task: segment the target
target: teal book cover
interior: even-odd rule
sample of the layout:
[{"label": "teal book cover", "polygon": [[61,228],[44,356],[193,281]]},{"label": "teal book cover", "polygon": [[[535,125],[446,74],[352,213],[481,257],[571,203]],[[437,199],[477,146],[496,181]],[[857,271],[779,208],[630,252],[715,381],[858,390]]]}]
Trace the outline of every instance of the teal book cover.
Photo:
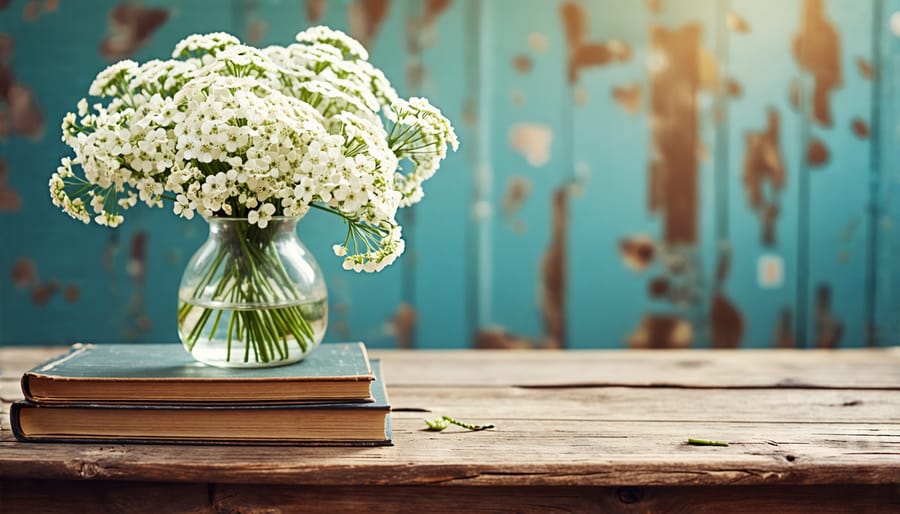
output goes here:
[{"label": "teal book cover", "polygon": [[391,409],[379,361],[374,359],[370,364],[375,376],[370,388],[373,401],[352,403],[302,403],[290,405],[148,405],[102,404],[42,405],[26,401],[13,402],[10,415],[13,433],[20,442],[59,442],[181,444],[343,445],[360,446],[393,445],[390,418]]},{"label": "teal book cover", "polygon": [[218,368],[199,363],[178,344],[78,344],[69,353],[37,366],[22,376],[22,389],[27,401],[43,404],[91,403],[113,402],[118,403],[279,403],[335,401],[372,401],[369,384],[374,378],[364,343],[324,343],[298,363],[277,367],[248,369]]}]

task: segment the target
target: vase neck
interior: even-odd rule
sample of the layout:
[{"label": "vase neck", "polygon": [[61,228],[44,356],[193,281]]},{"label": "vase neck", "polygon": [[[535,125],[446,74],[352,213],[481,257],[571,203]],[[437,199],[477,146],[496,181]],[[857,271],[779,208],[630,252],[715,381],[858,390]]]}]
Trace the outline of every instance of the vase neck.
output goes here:
[{"label": "vase neck", "polygon": [[265,227],[261,228],[258,224],[250,224],[247,218],[204,217],[208,224],[211,237],[227,237],[232,235],[245,234],[249,232],[263,232],[271,234],[296,235],[296,226],[302,217],[284,217],[282,216],[269,219]]}]

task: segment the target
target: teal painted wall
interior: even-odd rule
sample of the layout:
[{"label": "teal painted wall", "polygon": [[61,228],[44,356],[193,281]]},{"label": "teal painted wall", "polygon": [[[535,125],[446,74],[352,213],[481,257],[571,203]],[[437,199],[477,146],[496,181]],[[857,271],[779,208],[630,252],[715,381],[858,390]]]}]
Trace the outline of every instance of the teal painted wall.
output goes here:
[{"label": "teal painted wall", "polygon": [[[67,149],[59,140],[58,123],[85,93],[96,72],[125,55],[139,61],[167,56],[176,42],[191,32],[228,31],[255,45],[290,42],[298,30],[324,23],[357,36],[403,96],[428,96],[456,125],[463,145],[426,186],[426,200],[403,214],[408,253],[389,269],[371,276],[344,271],[329,249],[342,230],[339,220],[312,213],[301,224],[301,237],[318,257],[330,288],[330,340],[363,339],[372,347],[500,347],[855,346],[896,344],[900,336],[900,102],[900,0],[579,0],[314,0],[146,1],[0,0],[0,344],[57,344],[78,341],[174,341],[176,288],[184,264],[206,235],[203,221],[181,221],[166,210],[135,209],[119,230],[82,225],[57,212],[48,199],[47,181]],[[768,241],[763,236],[764,212],[773,213]],[[754,207],[749,196],[758,186],[762,201]]]}]

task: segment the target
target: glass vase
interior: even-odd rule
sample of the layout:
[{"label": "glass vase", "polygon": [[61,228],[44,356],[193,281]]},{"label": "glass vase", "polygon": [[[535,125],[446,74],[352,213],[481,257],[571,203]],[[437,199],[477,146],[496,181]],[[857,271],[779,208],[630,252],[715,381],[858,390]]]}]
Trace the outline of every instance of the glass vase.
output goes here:
[{"label": "glass vase", "polygon": [[316,261],[296,235],[298,217],[273,217],[263,229],[242,218],[205,218],[209,226],[209,237],[191,258],[183,274],[179,290],[178,323],[179,336],[184,346],[199,362],[218,367],[268,367],[292,363],[300,360],[319,345],[327,328],[327,292],[324,278]]}]

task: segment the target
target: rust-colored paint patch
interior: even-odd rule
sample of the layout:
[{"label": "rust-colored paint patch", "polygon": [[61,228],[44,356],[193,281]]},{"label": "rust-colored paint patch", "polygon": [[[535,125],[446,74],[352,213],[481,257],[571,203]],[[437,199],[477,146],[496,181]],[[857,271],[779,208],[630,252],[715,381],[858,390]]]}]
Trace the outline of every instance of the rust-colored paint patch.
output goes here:
[{"label": "rust-colored paint patch", "polygon": [[729,29],[734,32],[741,33],[748,33],[750,30],[750,26],[748,22],[742,17],[734,11],[729,11],[726,15],[726,23]]},{"label": "rust-colored paint patch", "polygon": [[512,148],[524,157],[531,166],[538,167],[545,165],[550,159],[550,154],[552,138],[552,130],[546,125],[535,123],[523,122],[515,124],[510,130],[509,135],[509,141]]},{"label": "rust-colored paint patch", "polygon": [[57,11],[59,7],[60,0],[44,0],[44,11],[47,13],[52,13]]},{"label": "rust-colored paint patch", "polygon": [[715,278],[715,286],[709,314],[710,322],[709,326],[711,343],[713,348],[738,348],[743,337],[745,328],[743,316],[736,305],[728,298],[724,291],[724,285],[730,273],[731,265],[731,249],[722,249],[720,253]]},{"label": "rust-colored paint patch", "polygon": [[[462,118],[464,124],[470,127],[474,127],[477,123],[478,120],[477,107],[476,101],[471,98],[469,98],[464,101]],[[524,103],[524,96],[523,101]]]},{"label": "rust-colored paint patch", "polygon": [[23,290],[28,289],[38,284],[38,276],[36,266],[32,258],[22,257],[15,262],[10,271],[10,276],[13,284],[16,289]]},{"label": "rust-colored paint patch", "polygon": [[588,22],[585,12],[581,6],[573,2],[565,2],[560,6],[560,11],[568,49],[568,80],[570,84],[576,82],[580,71],[585,68],[605,65],[615,62],[622,62],[630,59],[632,52],[628,44],[622,41],[614,40],[602,43],[587,42]]},{"label": "rust-colored paint patch", "polygon": [[436,23],[438,19],[452,4],[452,0],[425,0],[425,4],[422,19],[422,23],[425,28],[431,28]]},{"label": "rust-colored paint patch", "polygon": [[11,0],[0,0],[0,10],[3,10],[7,8],[11,4]]},{"label": "rust-colored paint patch", "polygon": [[743,183],[750,206],[760,218],[762,226],[762,243],[767,246],[775,246],[776,242],[775,226],[780,209],[780,195],[786,183],[786,170],[779,142],[779,115],[777,110],[771,109],[768,116],[768,127],[760,132],[749,132],[745,138],[745,151],[743,167]]},{"label": "rust-colored paint patch", "polygon": [[811,140],[808,146],[807,153],[807,161],[809,165],[816,167],[821,166],[829,160],[830,153],[824,142],[816,138]]},{"label": "rust-colored paint patch", "polygon": [[720,87],[719,72],[719,65],[718,60],[713,52],[705,48],[699,48],[699,66],[700,88],[713,93],[718,92]]},{"label": "rust-colored paint patch", "polygon": [[794,110],[799,110],[800,106],[800,88],[799,81],[795,79],[791,81],[789,91],[789,100],[790,104]]},{"label": "rust-colored paint patch", "polygon": [[694,331],[692,326],[689,322],[674,315],[649,313],[645,315],[636,329],[627,339],[628,347],[635,349],[659,349],[686,348],[691,345],[694,337]]},{"label": "rust-colored paint patch", "polygon": [[874,76],[874,70],[873,66],[870,61],[862,57],[857,57],[855,63],[856,61],[857,68],[861,76],[867,80],[871,80]]},{"label": "rust-colored paint patch", "polygon": [[528,198],[532,190],[532,184],[531,180],[523,176],[513,176],[508,180],[502,202],[502,208],[503,218],[513,231],[517,233],[524,233],[527,227],[524,222],[516,217],[523,204]]},{"label": "rust-colored paint patch", "polygon": [[390,0],[355,0],[349,4],[347,13],[348,23],[351,35],[358,40],[367,48],[371,48],[375,38],[382,24],[387,16],[390,4]]},{"label": "rust-colored paint patch", "polygon": [[309,21],[314,22],[319,22],[322,18],[327,8],[327,0],[306,0],[306,16]]},{"label": "rust-colored paint patch", "polygon": [[166,9],[141,6],[130,2],[122,2],[111,9],[108,17],[109,33],[101,42],[100,55],[107,59],[116,60],[131,56],[148,42],[152,35],[169,19],[169,13]]},{"label": "rust-colored paint patch", "polygon": [[39,18],[42,10],[40,0],[28,0],[23,6],[21,16],[23,21],[28,22],[33,22]]},{"label": "rust-colored paint patch", "polygon": [[736,80],[732,78],[728,78],[725,83],[725,90],[727,95],[733,98],[736,98],[741,96],[743,92],[741,84]]},{"label": "rust-colored paint patch", "polygon": [[259,46],[264,39],[268,31],[269,25],[265,20],[259,19],[254,19],[248,23],[246,32],[247,36],[246,38],[248,43],[254,46]]},{"label": "rust-colored paint patch", "polygon": [[815,346],[818,348],[837,348],[842,338],[844,331],[844,325],[831,310],[832,291],[830,286],[826,284],[820,284],[816,289],[814,326],[815,334]]},{"label": "rust-colored paint patch", "polygon": [[58,282],[54,280],[51,280],[38,286],[32,290],[31,296],[31,300],[33,304],[40,306],[46,305],[59,290],[59,286]]},{"label": "rust-colored paint patch", "polygon": [[826,15],[823,0],[803,0],[802,17],[800,29],[793,42],[793,52],[800,66],[812,74],[815,82],[813,96],[813,119],[825,126],[832,126],[832,119],[830,101],[830,93],[842,85],[842,75],[840,57],[840,36],[836,28]]},{"label": "rust-colored paint patch", "polygon": [[543,288],[542,307],[544,324],[549,346],[561,348],[566,346],[566,296],[567,274],[567,250],[566,246],[568,223],[568,193],[564,186],[556,189],[552,196],[552,219],[550,244],[543,256],[542,269],[542,284]]},{"label": "rust-colored paint patch", "polygon": [[532,60],[528,55],[520,54],[515,56],[513,60],[513,66],[516,71],[521,74],[527,74],[532,70],[533,66]]},{"label": "rust-colored paint patch", "polygon": [[857,117],[853,119],[851,126],[853,132],[859,139],[867,139],[870,133],[868,124],[863,118]]},{"label": "rust-colored paint patch", "polygon": [[10,63],[15,49],[15,41],[11,36],[3,34],[0,38],[0,139],[4,139],[10,135],[15,134],[33,139],[42,138],[44,126],[44,117],[32,89],[24,84],[18,82]]},{"label": "rust-colored paint patch", "polygon": [[8,184],[8,166],[7,162],[4,158],[0,158],[0,212],[13,212],[21,209],[21,198],[17,191],[11,188]]},{"label": "rust-colored paint patch", "polygon": [[700,86],[700,41],[701,29],[698,24],[690,24],[673,31],[657,25],[650,29],[651,51],[664,65],[650,68],[650,99],[652,148],[649,166],[649,209],[661,213],[664,221],[663,239],[666,243],[692,245],[697,241],[698,156],[696,151],[699,124],[695,99]]},{"label": "rust-colored paint patch", "polygon": [[791,308],[784,308],[779,312],[779,316],[775,331],[775,347],[780,348],[796,348],[796,338],[794,334],[794,330],[792,316],[792,312]]},{"label": "rust-colored paint patch", "polygon": [[477,331],[474,337],[473,348],[478,349],[547,349],[558,348],[558,346],[552,346],[556,343],[550,340],[536,341],[517,334],[512,333],[502,328],[482,328]]},{"label": "rust-colored paint patch", "polygon": [[667,298],[671,290],[671,285],[669,279],[666,277],[656,277],[649,282],[648,287],[648,292],[651,298],[658,299],[662,299]]},{"label": "rust-colored paint patch", "polygon": [[401,302],[398,306],[390,322],[392,331],[395,338],[397,347],[403,349],[409,349],[414,347],[414,339],[418,316],[415,308],[407,303]]},{"label": "rust-colored paint patch", "polygon": [[615,86],[612,90],[612,97],[620,107],[630,114],[638,114],[641,109],[643,101],[643,91],[640,84],[636,83],[623,86]]},{"label": "rust-colored paint patch", "polygon": [[77,302],[80,296],[80,289],[77,285],[73,284],[69,284],[64,288],[63,292],[63,296],[65,300],[69,303],[73,303]]},{"label": "rust-colored paint patch", "polygon": [[629,238],[620,240],[619,245],[620,254],[626,267],[636,272],[640,272],[646,269],[653,263],[656,253],[656,246],[653,240],[647,235],[640,234]]},{"label": "rust-colored paint patch", "polygon": [[132,237],[130,243],[129,259],[126,266],[127,273],[131,278],[134,283],[139,285],[144,283],[146,271],[146,258],[147,232],[142,230],[135,233]]},{"label": "rust-colored paint patch", "polygon": [[661,14],[663,7],[663,0],[645,0],[645,4],[648,10],[653,14]]}]

